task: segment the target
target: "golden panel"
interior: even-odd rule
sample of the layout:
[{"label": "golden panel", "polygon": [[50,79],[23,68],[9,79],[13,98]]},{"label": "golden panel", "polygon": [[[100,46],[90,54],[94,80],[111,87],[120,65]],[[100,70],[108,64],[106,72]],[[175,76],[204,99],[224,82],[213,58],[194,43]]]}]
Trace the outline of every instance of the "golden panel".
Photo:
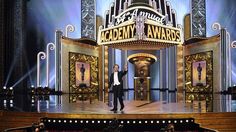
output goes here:
[{"label": "golden panel", "polygon": [[[194,101],[198,103],[199,103],[199,104],[198,108],[205,109],[206,112],[212,112],[213,110],[213,94],[207,94],[191,93],[186,93],[186,102],[193,103],[193,101]],[[203,103],[204,102],[206,103]]]},{"label": "golden panel", "polygon": [[85,101],[89,100],[90,104],[93,103],[94,100],[97,99],[98,99],[98,94],[97,93],[93,93],[85,94],[81,93],[83,94],[69,94],[69,102],[72,103],[76,103],[78,101]]},{"label": "golden panel", "polygon": [[[197,92],[208,93],[212,93],[213,91],[213,52],[211,51],[207,51],[209,52],[204,52],[192,55],[186,56],[185,57],[185,88],[186,92]],[[193,83],[192,76],[193,71],[192,70],[192,65],[194,62],[198,62],[201,61],[206,61],[206,85],[204,86],[193,86],[192,83]]]},{"label": "golden panel", "polygon": [[[211,51],[207,51],[209,52],[204,52],[191,55],[187,56],[185,56],[185,88],[186,94],[185,96],[186,102],[201,101],[205,101],[206,103],[204,107],[206,107],[206,111],[209,112],[213,110],[213,52]],[[205,83],[206,81],[205,85],[193,85],[193,73],[192,68],[194,63],[197,62],[202,62],[200,61],[205,61],[206,63],[206,69],[205,74],[206,72]]]},{"label": "golden panel", "polygon": [[[78,93],[82,94],[87,93],[98,93],[99,86],[98,77],[98,71],[99,73],[98,66],[98,57],[88,55],[77,53],[69,52],[69,93]],[[78,86],[76,86],[76,62],[80,62],[89,63],[90,65],[90,87],[84,88],[82,88]]]}]

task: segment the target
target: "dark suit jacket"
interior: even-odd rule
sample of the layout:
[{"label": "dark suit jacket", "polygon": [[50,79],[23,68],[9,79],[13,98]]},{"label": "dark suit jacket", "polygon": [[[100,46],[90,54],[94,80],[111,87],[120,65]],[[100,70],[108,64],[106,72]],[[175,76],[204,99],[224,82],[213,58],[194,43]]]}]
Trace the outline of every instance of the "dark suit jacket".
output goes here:
[{"label": "dark suit jacket", "polygon": [[[127,74],[128,71],[118,71],[118,79],[120,83],[121,92],[122,90],[123,92],[123,81],[122,77]],[[114,71],[110,76],[109,84],[109,88],[113,85],[114,81]]]}]

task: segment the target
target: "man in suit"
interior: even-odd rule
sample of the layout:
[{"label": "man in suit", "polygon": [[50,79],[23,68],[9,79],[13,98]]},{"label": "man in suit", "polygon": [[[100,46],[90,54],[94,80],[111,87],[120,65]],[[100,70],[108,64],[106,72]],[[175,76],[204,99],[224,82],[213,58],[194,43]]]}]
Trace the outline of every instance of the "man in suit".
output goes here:
[{"label": "man in suit", "polygon": [[110,77],[109,85],[109,89],[112,85],[113,87],[113,93],[114,97],[113,102],[113,109],[110,110],[115,112],[114,113],[118,112],[117,111],[117,98],[119,99],[120,105],[121,106],[120,110],[121,112],[124,108],[123,98],[122,98],[124,94],[123,91],[123,79],[122,79],[124,75],[126,75],[128,71],[127,69],[127,65],[124,66],[124,71],[119,71],[119,65],[117,64],[116,63],[113,67],[113,72]]}]

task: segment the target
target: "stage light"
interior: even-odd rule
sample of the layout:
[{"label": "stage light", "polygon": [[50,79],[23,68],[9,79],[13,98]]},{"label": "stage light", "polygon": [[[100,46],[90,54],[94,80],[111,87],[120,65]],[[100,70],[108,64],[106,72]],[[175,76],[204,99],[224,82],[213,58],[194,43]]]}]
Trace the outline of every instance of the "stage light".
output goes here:
[{"label": "stage light", "polygon": [[34,85],[31,85],[31,88],[34,88]]},{"label": "stage light", "polygon": [[10,104],[10,107],[13,107],[13,104]]},{"label": "stage light", "polygon": [[94,121],[91,122],[94,123]]},{"label": "stage light", "polygon": [[10,100],[11,105],[13,102],[13,100]]},{"label": "stage light", "polygon": [[121,121],[121,125],[122,124],[125,122]]},{"label": "stage light", "polygon": [[59,123],[61,123],[61,120],[58,120]]},{"label": "stage light", "polygon": [[48,122],[51,122],[51,120],[48,120]]},{"label": "stage light", "polygon": [[194,120],[191,120],[191,122],[194,122]]},{"label": "stage light", "polygon": [[75,123],[77,123],[77,120],[75,120]]},{"label": "stage light", "polygon": [[10,90],[13,90],[13,87],[10,87]]},{"label": "stage light", "polygon": [[89,123],[88,119],[86,122],[87,123]]},{"label": "stage light", "polygon": [[162,123],[165,123],[165,121],[162,121]]},{"label": "stage light", "polygon": [[34,103],[34,102],[33,98],[31,102]]},{"label": "stage light", "polygon": [[186,122],[189,122],[187,119]]},{"label": "stage light", "polygon": [[137,122],[133,121],[133,125],[134,124]]},{"label": "stage light", "polygon": [[100,123],[99,119],[97,122],[98,123]]},{"label": "stage light", "polygon": [[180,120],[180,124],[181,123],[184,121]]},{"label": "stage light", "polygon": [[139,121],[139,125],[140,124],[143,122]]},{"label": "stage light", "polygon": [[175,123],[177,123],[176,119],[174,122]]},{"label": "stage light", "polygon": [[83,123],[83,120],[81,120],[80,123]]},{"label": "stage light", "polygon": [[155,122],[159,124],[159,121],[157,121]]},{"label": "stage light", "polygon": [[150,122],[153,124],[153,121]]},{"label": "stage light", "polygon": [[68,122],[72,123],[72,120],[71,120]]},{"label": "stage light", "polygon": [[106,123],[105,119],[104,122],[105,123]]},{"label": "stage light", "polygon": [[5,105],[7,102],[7,100],[2,101],[4,102]]},{"label": "stage light", "polygon": [[112,121],[109,121],[110,124]]},{"label": "stage light", "polygon": [[64,120],[64,124],[65,123],[68,121]]},{"label": "stage light", "polygon": [[170,119],[168,122],[169,123],[171,123]]},{"label": "stage light", "polygon": [[6,86],[4,86],[3,89],[6,89]]},{"label": "stage light", "polygon": [[147,121],[144,122],[147,123]]},{"label": "stage light", "polygon": [[57,120],[53,120],[54,124],[56,121]]},{"label": "stage light", "polygon": [[127,121],[127,125],[128,124],[131,122]]}]

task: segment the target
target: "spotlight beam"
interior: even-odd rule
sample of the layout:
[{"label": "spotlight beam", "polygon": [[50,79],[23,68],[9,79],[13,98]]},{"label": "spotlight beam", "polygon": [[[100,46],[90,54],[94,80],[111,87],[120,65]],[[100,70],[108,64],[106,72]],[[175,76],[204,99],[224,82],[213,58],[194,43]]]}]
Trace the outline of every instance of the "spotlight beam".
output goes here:
[{"label": "spotlight beam", "polygon": [[21,82],[27,77],[30,76],[31,73],[35,70],[36,70],[36,66],[33,67],[33,68],[20,78],[12,87],[15,87],[16,86]]}]

